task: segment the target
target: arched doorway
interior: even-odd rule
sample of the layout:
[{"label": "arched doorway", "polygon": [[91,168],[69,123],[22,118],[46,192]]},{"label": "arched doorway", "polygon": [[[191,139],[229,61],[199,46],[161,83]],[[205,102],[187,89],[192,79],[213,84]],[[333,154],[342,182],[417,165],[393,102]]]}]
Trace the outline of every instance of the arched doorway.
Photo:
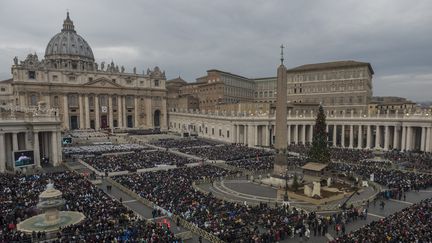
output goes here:
[{"label": "arched doorway", "polygon": [[154,115],[154,127],[160,127],[160,110],[155,110]]}]

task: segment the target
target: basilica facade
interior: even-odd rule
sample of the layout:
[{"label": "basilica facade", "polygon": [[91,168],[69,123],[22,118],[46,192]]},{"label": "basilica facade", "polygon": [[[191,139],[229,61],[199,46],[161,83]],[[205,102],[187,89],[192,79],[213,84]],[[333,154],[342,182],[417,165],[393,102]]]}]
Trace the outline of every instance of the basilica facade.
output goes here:
[{"label": "basilica facade", "polygon": [[123,66],[119,66],[112,62],[107,65],[103,62],[99,64],[95,62],[92,49],[82,36],[78,35],[68,13],[60,33],[51,38],[46,48],[44,59],[40,59],[36,54],[30,54],[23,60],[19,60],[16,56],[11,70],[12,78],[8,80],[0,81],[0,100],[3,105],[11,104],[22,107],[50,107],[58,110],[63,130],[80,129],[144,128],[151,129],[156,128],[167,129],[166,81],[165,72],[156,67],[138,74],[135,68],[128,74]]}]

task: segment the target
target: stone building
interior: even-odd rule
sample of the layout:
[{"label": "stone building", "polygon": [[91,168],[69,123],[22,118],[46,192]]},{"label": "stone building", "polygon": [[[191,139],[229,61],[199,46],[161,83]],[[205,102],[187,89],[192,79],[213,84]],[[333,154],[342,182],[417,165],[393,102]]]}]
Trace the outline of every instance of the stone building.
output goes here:
[{"label": "stone building", "polygon": [[[0,104],[0,172],[17,170],[20,168],[38,168],[42,166],[44,157],[51,165],[56,166],[62,161],[61,142],[61,122],[57,109],[42,107],[42,106],[31,108],[10,105],[5,106]],[[33,163],[25,165],[16,165],[17,156],[15,155],[27,151],[31,151],[32,156],[26,155],[30,157]]]},{"label": "stone building", "polygon": [[249,102],[253,101],[254,90],[255,84],[252,80],[242,76],[218,70],[214,69],[206,71],[208,75],[198,78],[195,83],[186,85],[180,88],[180,93],[185,95],[188,94],[198,98],[199,102],[199,110],[215,110],[218,105],[238,103],[241,102]]},{"label": "stone building", "polygon": [[112,62],[106,65],[96,63],[90,45],[77,33],[68,13],[63,25],[61,32],[52,37],[45,50],[45,58],[41,59],[35,54],[30,54],[21,62],[16,56],[11,70],[13,78],[0,82],[0,100],[3,104],[10,103],[31,108],[43,103],[50,107],[59,109],[63,129],[84,129],[91,128],[95,129],[116,128],[152,128],[159,127],[163,129],[167,129],[167,91],[165,87],[165,72],[156,67],[142,74],[138,74],[135,67],[131,73],[126,72],[124,67],[116,65]]}]

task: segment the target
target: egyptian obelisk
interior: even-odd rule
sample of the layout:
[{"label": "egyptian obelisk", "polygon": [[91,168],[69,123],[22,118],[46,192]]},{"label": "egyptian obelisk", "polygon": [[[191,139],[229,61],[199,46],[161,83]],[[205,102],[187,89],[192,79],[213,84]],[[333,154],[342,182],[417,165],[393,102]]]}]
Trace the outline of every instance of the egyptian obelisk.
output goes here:
[{"label": "egyptian obelisk", "polygon": [[287,167],[287,158],[286,154],[287,144],[287,70],[283,63],[284,59],[283,54],[283,45],[281,45],[281,63],[277,70],[277,86],[276,109],[276,115],[275,142],[276,156],[274,166],[274,175],[285,175]]}]

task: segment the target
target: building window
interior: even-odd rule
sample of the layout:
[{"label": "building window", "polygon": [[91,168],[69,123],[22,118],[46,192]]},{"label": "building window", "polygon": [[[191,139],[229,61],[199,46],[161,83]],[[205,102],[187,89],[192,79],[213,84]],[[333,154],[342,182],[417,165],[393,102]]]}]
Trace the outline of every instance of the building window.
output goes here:
[{"label": "building window", "polygon": [[6,90],[3,86],[1,89],[1,92],[5,92]]},{"label": "building window", "polygon": [[32,96],[31,94],[30,101],[30,105],[32,106],[36,106],[37,104],[37,97],[34,93]]},{"label": "building window", "polygon": [[73,76],[70,76],[69,79],[71,81],[75,81],[77,79]]},{"label": "building window", "polygon": [[222,131],[223,130],[219,129],[219,136],[222,136]]},{"label": "building window", "polygon": [[58,81],[58,76],[57,75],[53,75],[52,78],[53,81]]},{"label": "building window", "polygon": [[212,128],[212,135],[214,135],[214,128]]},{"label": "building window", "polygon": [[229,138],[230,134],[228,130],[227,133],[227,138]]},{"label": "building window", "polygon": [[93,79],[94,78],[90,77],[88,79],[89,82],[93,81]]},{"label": "building window", "polygon": [[159,80],[154,80],[154,86],[157,87],[159,86]]},{"label": "building window", "polygon": [[31,79],[36,79],[36,75],[35,71],[29,71],[28,74],[28,78]]},{"label": "building window", "polygon": [[54,96],[54,107],[58,107],[59,105],[59,97],[58,96]]}]

